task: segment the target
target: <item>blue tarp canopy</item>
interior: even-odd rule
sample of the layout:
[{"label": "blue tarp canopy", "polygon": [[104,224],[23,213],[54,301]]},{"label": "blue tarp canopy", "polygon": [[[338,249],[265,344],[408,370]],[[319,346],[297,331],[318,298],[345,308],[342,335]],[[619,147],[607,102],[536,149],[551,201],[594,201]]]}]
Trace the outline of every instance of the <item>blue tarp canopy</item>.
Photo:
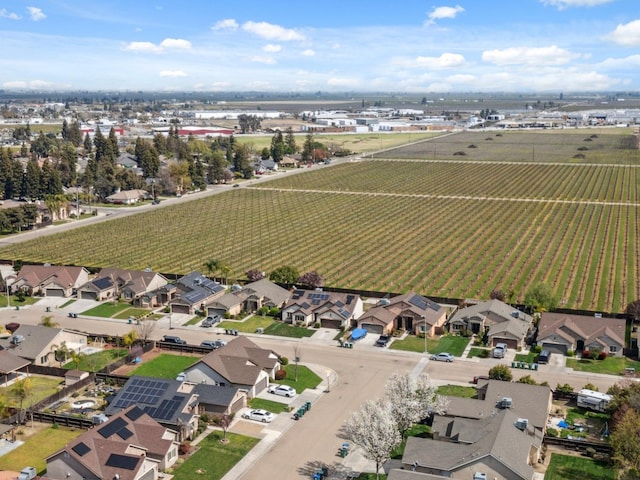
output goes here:
[{"label": "blue tarp canopy", "polygon": [[568,425],[566,421],[564,420],[562,420],[558,422],[558,426],[561,428],[568,428]]},{"label": "blue tarp canopy", "polygon": [[366,336],[367,332],[365,329],[359,328],[357,328],[352,331],[351,337],[353,341],[356,341]]}]

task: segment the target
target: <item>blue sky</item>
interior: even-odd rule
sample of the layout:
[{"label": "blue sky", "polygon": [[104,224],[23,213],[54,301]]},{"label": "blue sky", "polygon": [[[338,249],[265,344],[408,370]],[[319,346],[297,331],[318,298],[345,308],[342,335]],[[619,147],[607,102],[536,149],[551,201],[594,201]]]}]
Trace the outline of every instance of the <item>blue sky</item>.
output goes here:
[{"label": "blue sky", "polygon": [[451,2],[402,0],[322,0],[316,3],[284,0],[265,1],[175,0],[103,0],[92,2],[73,0],[0,0],[0,89],[71,90],[250,91],[386,91],[416,93],[441,92],[527,92],[636,91],[640,89],[640,5],[638,0],[463,0]]}]

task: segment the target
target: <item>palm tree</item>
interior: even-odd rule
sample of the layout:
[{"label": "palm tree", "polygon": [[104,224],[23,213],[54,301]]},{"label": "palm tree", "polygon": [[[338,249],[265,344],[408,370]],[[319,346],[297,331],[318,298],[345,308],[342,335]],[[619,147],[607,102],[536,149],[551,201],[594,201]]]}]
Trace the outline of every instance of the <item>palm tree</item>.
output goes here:
[{"label": "palm tree", "polygon": [[65,341],[62,341],[60,345],[53,344],[51,347],[51,351],[54,353],[54,357],[60,364],[60,368],[65,363],[69,355],[70,351],[67,346]]},{"label": "palm tree", "polygon": [[42,316],[39,325],[40,326],[52,328],[57,328],[60,324],[54,321],[53,320],[53,316],[49,315],[50,316]]},{"label": "palm tree", "polygon": [[219,271],[221,267],[221,263],[219,260],[215,259],[210,259],[210,260],[204,263],[204,267],[206,268],[209,275],[211,277],[215,276],[215,274]]},{"label": "palm tree", "polygon": [[228,285],[229,283],[229,277],[232,275],[233,271],[231,267],[227,265],[224,265],[220,267],[220,269],[225,279],[225,284]]},{"label": "palm tree", "polygon": [[27,377],[23,380],[17,382],[11,387],[11,391],[14,396],[19,400],[20,406],[20,410],[21,414],[20,423],[23,421],[22,416],[24,400],[28,398],[31,393],[32,388],[31,379]]},{"label": "palm tree", "polygon": [[72,360],[74,363],[75,369],[78,369],[81,362],[85,359],[86,355],[86,354],[72,350],[70,353]]}]

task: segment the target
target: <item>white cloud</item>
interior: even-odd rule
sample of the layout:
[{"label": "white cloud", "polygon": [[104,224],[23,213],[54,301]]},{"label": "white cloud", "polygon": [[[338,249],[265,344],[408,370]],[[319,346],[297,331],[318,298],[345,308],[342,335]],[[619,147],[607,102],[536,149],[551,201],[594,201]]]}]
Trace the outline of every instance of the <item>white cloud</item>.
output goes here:
[{"label": "white cloud", "polygon": [[565,64],[580,56],[569,51],[553,45],[548,47],[514,47],[498,50],[490,50],[482,52],[482,59],[487,62],[500,66],[513,65],[560,65]]},{"label": "white cloud", "polygon": [[230,30],[234,31],[238,29],[239,26],[235,19],[225,19],[217,22],[210,28],[213,30]]},{"label": "white cloud", "polygon": [[601,62],[598,67],[610,69],[636,69],[640,68],[640,54],[636,54],[623,58],[609,58]]},{"label": "white cloud", "polygon": [[267,64],[275,64],[276,62],[274,58],[269,56],[254,56],[249,59],[251,62]]},{"label": "white cloud", "polygon": [[283,49],[282,48],[280,45],[274,44],[266,44],[262,49],[263,51],[272,53],[279,52]]},{"label": "white cloud", "polygon": [[465,63],[465,59],[463,55],[452,53],[444,53],[438,57],[432,57],[420,56],[415,59],[415,63],[413,66],[422,68],[437,69],[453,68],[461,66]]},{"label": "white cloud", "polygon": [[39,8],[38,7],[28,6],[27,9],[29,13],[31,20],[36,21],[45,20],[46,16],[43,11]]},{"label": "white cloud", "polygon": [[424,23],[427,25],[435,24],[436,20],[443,19],[451,19],[455,18],[458,14],[465,11],[463,7],[458,5],[454,7],[443,6],[439,7],[434,7],[432,11],[428,16],[428,20]]},{"label": "white cloud", "polygon": [[50,82],[41,80],[33,80],[31,81],[10,81],[2,83],[2,88],[13,89],[49,89],[54,85]]},{"label": "white cloud", "polygon": [[162,53],[162,48],[155,44],[151,42],[138,42],[134,41],[127,44],[123,47],[123,50],[128,51],[146,53]]},{"label": "white cloud", "polygon": [[627,46],[640,46],[640,20],[635,20],[626,24],[619,24],[614,31],[607,36],[608,39],[620,45]]},{"label": "white cloud", "polygon": [[159,45],[157,45],[151,42],[143,41],[135,41],[127,44],[122,47],[123,50],[139,53],[150,53],[159,54],[172,49],[177,49],[181,50],[190,49],[192,45],[189,41],[182,39],[165,38]]},{"label": "white cloud", "polygon": [[211,84],[211,89],[219,91],[222,91],[231,87],[232,84],[229,82],[215,82]]},{"label": "white cloud", "polygon": [[305,56],[312,57],[310,56],[315,56],[315,51],[311,49],[307,49],[303,51],[302,50],[302,55]]},{"label": "white cloud", "polygon": [[446,77],[447,81],[454,84],[474,84],[477,80],[476,76],[472,75],[464,74],[457,74]]},{"label": "white cloud", "polygon": [[185,77],[189,76],[183,71],[179,70],[164,70],[159,73],[160,77],[170,77],[172,78]]},{"label": "white cloud", "polygon": [[182,39],[165,38],[160,44],[160,47],[170,49],[170,48],[181,49],[190,49],[192,45],[189,41]]},{"label": "white cloud", "polygon": [[12,12],[7,11],[7,10],[3,8],[1,9],[0,10],[0,18],[5,18],[13,20],[19,20],[22,18],[19,14]]},{"label": "white cloud", "polygon": [[292,29],[287,29],[281,26],[264,22],[257,22],[249,21],[244,23],[242,27],[245,31],[252,33],[268,40],[289,41],[301,41],[305,40],[305,36]]},{"label": "white cloud", "polygon": [[609,3],[613,0],[540,0],[544,5],[553,6],[557,7],[560,11],[571,7],[592,7],[604,4]]},{"label": "white cloud", "polygon": [[254,90],[271,90],[272,88],[271,84],[269,82],[256,80],[257,81],[254,81],[249,84],[251,89]]}]

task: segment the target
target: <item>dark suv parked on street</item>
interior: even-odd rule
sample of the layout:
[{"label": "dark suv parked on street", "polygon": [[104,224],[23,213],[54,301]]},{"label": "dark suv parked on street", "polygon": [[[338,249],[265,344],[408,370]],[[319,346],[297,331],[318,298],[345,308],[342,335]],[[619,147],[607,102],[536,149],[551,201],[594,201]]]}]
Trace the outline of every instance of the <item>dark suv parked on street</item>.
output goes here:
[{"label": "dark suv parked on street", "polygon": [[181,345],[185,345],[188,343],[187,342],[179,337],[175,336],[164,335],[161,341],[163,342],[177,344]]}]

